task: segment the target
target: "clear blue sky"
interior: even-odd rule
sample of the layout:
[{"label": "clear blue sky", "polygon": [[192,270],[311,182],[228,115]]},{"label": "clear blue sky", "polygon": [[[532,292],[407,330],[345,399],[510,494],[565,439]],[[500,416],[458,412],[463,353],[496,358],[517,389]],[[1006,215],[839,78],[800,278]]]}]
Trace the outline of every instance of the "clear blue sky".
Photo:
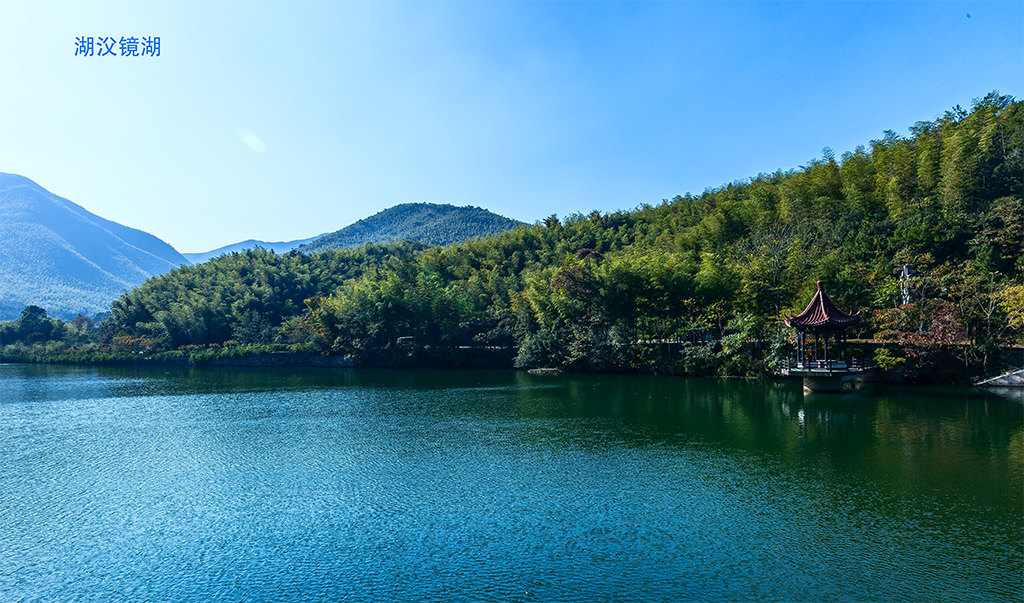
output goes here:
[{"label": "clear blue sky", "polygon": [[[417,201],[478,205],[530,223],[551,214],[627,209],[767,172],[797,168],[831,146],[839,155],[892,129],[899,132],[996,89],[1019,98],[1024,94],[1024,1],[1002,2],[136,2],[7,2],[0,14],[0,171],[19,173],[109,219],[151,232],[185,252],[203,251],[244,239],[287,240],[332,231],[394,204]],[[75,36],[161,36],[160,57],[75,57]]]}]

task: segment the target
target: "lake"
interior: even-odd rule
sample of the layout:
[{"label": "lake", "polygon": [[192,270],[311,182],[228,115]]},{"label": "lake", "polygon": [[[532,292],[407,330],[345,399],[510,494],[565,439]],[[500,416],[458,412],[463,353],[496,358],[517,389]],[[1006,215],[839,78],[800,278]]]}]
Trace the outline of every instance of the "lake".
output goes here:
[{"label": "lake", "polygon": [[592,375],[533,376],[514,371],[228,370],[128,369],[0,364],[0,600],[470,600],[475,601],[718,600],[1020,600],[1024,595],[1024,418],[1021,404],[970,390],[883,388],[848,394],[803,396],[799,381],[753,382],[687,378]]}]

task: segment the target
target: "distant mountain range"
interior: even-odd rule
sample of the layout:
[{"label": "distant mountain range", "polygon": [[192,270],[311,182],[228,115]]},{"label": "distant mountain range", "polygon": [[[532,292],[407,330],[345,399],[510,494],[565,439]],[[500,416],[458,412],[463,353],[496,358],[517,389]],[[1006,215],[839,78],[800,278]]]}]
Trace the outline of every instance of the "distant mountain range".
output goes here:
[{"label": "distant mountain range", "polygon": [[482,208],[420,203],[403,204],[387,209],[335,232],[307,239],[285,242],[245,241],[202,253],[180,254],[167,243],[152,235],[102,218],[74,203],[50,192],[28,178],[14,174],[0,173],[0,320],[16,319],[27,304],[41,306],[52,316],[67,318],[79,313],[90,315],[109,310],[110,303],[123,292],[140,284],[150,277],[167,272],[178,266],[203,262],[214,257],[259,246],[282,254],[295,249],[305,252],[358,246],[370,242],[380,243],[409,240],[430,244],[445,245],[514,228],[522,223],[490,212]]},{"label": "distant mountain range", "polygon": [[311,242],[297,248],[301,252],[312,252],[332,248],[354,247],[368,243],[382,243],[407,240],[436,245],[447,245],[478,236],[494,234],[515,228],[523,223],[491,212],[482,208],[470,206],[460,207],[446,204],[408,203],[389,208],[335,232],[323,235]]},{"label": "distant mountain range", "polygon": [[259,247],[273,251],[279,254],[288,252],[300,246],[314,241],[317,237],[283,242],[270,242],[251,239],[237,243],[227,245],[211,251],[195,253],[183,253],[182,255],[194,264],[198,264],[219,256],[235,252],[240,252],[249,249],[253,249]]},{"label": "distant mountain range", "polygon": [[111,299],[151,277],[189,262],[167,243],[152,235],[96,216],[75,203],[51,193],[30,179],[18,175],[0,173],[0,319],[16,318],[27,304],[41,305],[53,316],[68,317],[78,313],[92,314],[108,310]]}]

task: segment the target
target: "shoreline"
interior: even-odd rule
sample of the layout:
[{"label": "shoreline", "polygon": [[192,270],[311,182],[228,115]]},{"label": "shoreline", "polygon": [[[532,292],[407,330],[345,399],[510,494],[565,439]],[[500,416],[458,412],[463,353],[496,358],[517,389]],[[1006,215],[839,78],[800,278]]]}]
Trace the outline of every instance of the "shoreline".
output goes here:
[{"label": "shoreline", "polygon": [[238,355],[208,356],[197,354],[168,357],[161,353],[150,355],[131,355],[127,354],[111,355],[101,358],[76,358],[77,354],[42,355],[31,357],[14,357],[0,356],[0,363],[81,366],[121,366],[178,367],[182,368],[197,367],[239,367],[258,368],[262,367],[299,368],[354,368],[355,364],[350,358],[339,356],[323,356],[307,353],[278,351],[280,352],[260,352]]},{"label": "shoreline", "polygon": [[[650,365],[589,370],[564,366],[544,368],[514,365],[514,349],[422,349],[401,353],[383,354],[358,362],[350,356],[327,356],[304,350],[293,349],[270,349],[265,345],[227,347],[208,347],[147,353],[118,352],[94,350],[75,350],[59,353],[0,354],[0,363],[83,366],[243,368],[343,368],[424,370],[519,370],[536,374],[629,374],[659,376],[701,377],[733,380],[776,381],[795,380],[801,377],[781,374],[763,374],[731,375],[712,372],[684,372],[678,367],[655,362]],[[958,380],[941,379],[925,380],[908,378],[897,371],[877,368],[857,380],[863,383],[876,383],[923,386],[970,386],[978,384],[977,380],[965,378]]]}]

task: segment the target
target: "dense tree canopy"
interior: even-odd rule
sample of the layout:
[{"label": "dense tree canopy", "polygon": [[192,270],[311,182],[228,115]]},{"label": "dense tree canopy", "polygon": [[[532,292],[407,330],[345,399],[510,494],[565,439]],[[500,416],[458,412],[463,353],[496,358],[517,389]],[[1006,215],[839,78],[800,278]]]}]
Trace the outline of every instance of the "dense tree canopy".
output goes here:
[{"label": "dense tree canopy", "polygon": [[290,336],[287,329],[296,327],[295,319],[307,311],[306,299],[328,295],[349,279],[377,270],[393,262],[407,261],[426,246],[414,243],[400,243],[383,246],[370,244],[356,250],[328,251],[309,256],[296,252],[280,255],[261,249],[229,254],[195,266],[185,266],[149,280],[112,303],[109,327],[133,337],[146,337],[162,346],[198,345],[241,340],[247,343],[263,343]]}]

